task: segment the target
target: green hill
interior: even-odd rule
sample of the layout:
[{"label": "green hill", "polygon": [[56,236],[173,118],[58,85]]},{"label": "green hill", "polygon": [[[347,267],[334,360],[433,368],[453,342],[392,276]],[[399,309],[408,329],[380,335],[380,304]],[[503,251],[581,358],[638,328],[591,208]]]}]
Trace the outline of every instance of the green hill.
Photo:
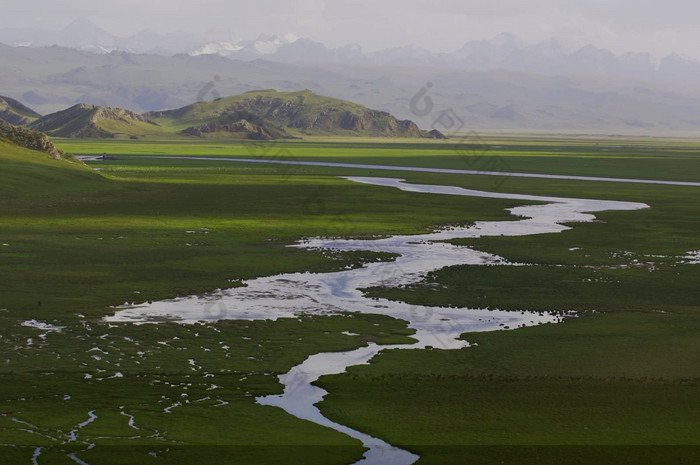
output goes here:
[{"label": "green hill", "polygon": [[0,140],[13,145],[35,151],[43,152],[55,160],[61,160],[64,156],[63,152],[56,149],[54,145],[46,135],[42,133],[15,126],[0,119]]},{"label": "green hill", "polygon": [[92,185],[96,182],[102,183],[103,178],[80,161],[56,149],[48,137],[44,134],[13,126],[0,120],[0,207],[5,209],[10,208],[14,210],[40,205],[44,206],[55,201],[56,197],[66,191],[75,190],[77,186],[86,186],[86,181]]},{"label": "green hill", "polygon": [[438,131],[424,131],[411,121],[397,119],[389,113],[370,109],[361,105],[342,100],[316,95],[310,91],[290,92],[279,92],[272,90],[263,90],[218,99],[212,102],[200,102],[174,110],[147,113],[142,115],[123,109],[81,104],[40,118],[30,123],[27,127],[53,136],[71,138],[170,138],[174,136],[207,138],[264,140],[297,138],[301,136],[329,136],[402,137],[443,139],[443,135]]},{"label": "green hill", "polygon": [[219,99],[212,102],[199,102],[176,110],[146,113],[145,117],[186,135],[209,136],[216,133],[231,132],[231,127],[252,126],[255,130],[246,134],[252,138],[278,138],[308,135],[326,135],[388,137],[445,138],[439,131],[422,131],[411,121],[397,119],[389,113],[370,109],[361,105],[342,100],[317,95],[308,90],[296,92],[278,92],[274,90],[262,90]]},{"label": "green hill", "polygon": [[8,97],[0,96],[0,120],[1,120],[14,125],[25,125],[41,117],[41,115],[14,99]]},{"label": "green hill", "polygon": [[103,138],[128,137],[135,138],[158,134],[163,131],[155,123],[136,113],[124,109],[98,106],[87,104],[78,104],[65,110],[42,117],[29,125],[31,129],[44,132],[52,136],[72,138]]}]

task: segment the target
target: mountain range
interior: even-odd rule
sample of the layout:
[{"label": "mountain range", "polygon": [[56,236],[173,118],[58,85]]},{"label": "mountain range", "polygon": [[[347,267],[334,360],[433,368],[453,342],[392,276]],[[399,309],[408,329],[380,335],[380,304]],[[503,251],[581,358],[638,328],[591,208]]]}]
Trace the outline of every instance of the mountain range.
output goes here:
[{"label": "mountain range", "polygon": [[[444,135],[437,130],[425,131],[409,120],[399,120],[388,113],[370,109],[364,106],[341,100],[317,95],[308,90],[296,92],[278,92],[274,90],[263,90],[222,98],[209,102],[200,102],[174,110],[151,112],[141,115],[128,110],[81,103],[25,123],[29,129],[53,136],[71,138],[107,138],[128,137],[133,139],[146,137],[165,138],[180,137],[254,139],[258,140],[287,139],[318,135],[381,137],[399,137],[445,139]],[[13,101],[8,98],[0,97],[0,101]],[[25,112],[34,112],[24,106]]]},{"label": "mountain range", "polygon": [[99,53],[108,53],[116,50],[137,53],[143,53],[163,55],[172,55],[195,50],[210,39],[202,35],[182,32],[175,32],[167,34],[161,34],[148,30],[144,30],[127,37],[121,37],[111,34],[88,20],[81,19],[72,22],[60,30],[17,28],[8,28],[0,29],[0,42],[13,46],[38,47],[58,46]]},{"label": "mountain range", "polygon": [[[589,45],[578,48],[568,46],[558,39],[551,39],[537,44],[527,44],[513,34],[503,33],[490,40],[469,41],[461,48],[451,53],[435,53],[415,45],[393,48],[371,53],[363,53],[361,47],[356,44],[331,49],[319,42],[304,38],[291,41],[274,37],[237,43],[218,43],[218,47],[209,44],[189,54],[214,53],[231,58],[248,61],[258,58],[286,63],[311,62],[346,63],[406,67],[424,67],[475,70],[508,70],[552,76],[563,75],[613,75],[637,78],[685,81],[696,80],[700,75],[700,61],[685,58],[677,54],[671,54],[656,62],[649,53],[630,53],[616,55],[608,50]],[[261,43],[275,44],[273,47],[260,47]]]},{"label": "mountain range", "polygon": [[[423,128],[447,129],[436,123],[441,112],[449,110],[459,117],[458,130],[551,131],[638,133],[696,132],[700,127],[700,80],[692,79],[672,82],[607,74],[549,75],[506,70],[470,70],[458,68],[421,66],[407,67],[367,63],[305,62],[286,63],[260,59],[244,61],[211,54],[167,56],[124,52],[94,53],[63,47],[15,47],[0,45],[0,91],[44,115],[81,103],[126,109],[139,114],[183,107],[199,101],[213,100],[221,96],[273,88],[287,93],[310,89],[316,94],[349,101],[392,114],[399,120],[412,120]],[[499,48],[505,54],[509,44],[505,39]]]},{"label": "mountain range", "polygon": [[489,40],[474,40],[466,42],[461,48],[449,53],[438,53],[413,45],[366,53],[356,44],[333,48],[308,38],[299,38],[291,34],[281,35],[261,35],[253,40],[234,39],[228,34],[199,34],[180,32],[161,34],[146,30],[125,38],[110,34],[88,20],[76,20],[59,31],[20,29],[0,29],[0,43],[37,47],[54,45],[99,53],[109,53],[114,51],[169,56],[180,54],[199,55],[217,55],[244,61],[260,59],[285,63],[316,62],[411,67],[426,67],[475,70],[508,70],[552,76],[585,74],[626,76],[636,78],[690,82],[700,77],[700,62],[674,53],[656,61],[649,53],[629,53],[617,55],[608,50],[591,45],[574,47],[556,38],[533,44],[526,43],[511,33],[502,33]]}]

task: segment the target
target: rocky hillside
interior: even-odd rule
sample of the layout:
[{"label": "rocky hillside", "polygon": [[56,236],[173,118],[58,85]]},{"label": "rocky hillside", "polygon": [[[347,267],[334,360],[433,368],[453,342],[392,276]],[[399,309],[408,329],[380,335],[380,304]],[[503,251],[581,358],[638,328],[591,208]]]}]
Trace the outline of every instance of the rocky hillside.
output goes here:
[{"label": "rocky hillside", "polygon": [[296,138],[280,127],[275,127],[265,123],[257,124],[251,124],[247,119],[242,119],[232,123],[216,123],[212,122],[196,126],[189,127],[181,131],[180,134],[199,137],[203,138],[212,136],[231,137],[239,136],[241,138],[257,140],[287,139]]},{"label": "rocky hillside", "polygon": [[346,101],[316,95],[310,91],[290,92],[279,92],[272,90],[250,92],[240,95],[218,99],[212,102],[199,102],[176,110],[148,113],[144,116],[165,126],[182,127],[182,134],[202,136],[208,133],[202,129],[213,128],[212,132],[225,131],[230,127],[242,128],[247,125],[256,129],[248,134],[252,138],[277,138],[292,135],[336,135],[382,137],[445,138],[439,131],[423,131],[414,122],[407,120],[399,120],[389,113],[370,109],[366,107]]},{"label": "rocky hillside", "polygon": [[308,135],[429,138],[434,139],[445,138],[438,130],[424,131],[410,120],[399,120],[387,112],[378,111],[347,101],[316,95],[310,91],[290,92],[285,93],[267,89],[219,99],[212,102],[200,102],[175,110],[152,112],[141,115],[124,109],[82,104],[42,117],[28,124],[28,128],[58,137],[75,138],[114,138],[171,137],[177,134],[187,137],[264,140],[297,138]]},{"label": "rocky hillside", "polygon": [[41,117],[41,115],[14,99],[8,97],[0,96],[0,120],[4,121],[13,125],[25,125]]},{"label": "rocky hillside", "polygon": [[43,117],[28,125],[32,129],[44,132],[52,136],[72,138],[113,138],[121,135],[134,138],[146,133],[149,126],[156,128],[155,123],[136,113],[124,109],[98,106],[87,104],[78,104],[64,110]]},{"label": "rocky hillside", "polygon": [[30,130],[12,125],[0,119],[0,139],[25,148],[38,151],[45,152],[55,159],[60,160],[63,156],[63,152],[55,148],[54,144],[50,140],[46,134]]}]

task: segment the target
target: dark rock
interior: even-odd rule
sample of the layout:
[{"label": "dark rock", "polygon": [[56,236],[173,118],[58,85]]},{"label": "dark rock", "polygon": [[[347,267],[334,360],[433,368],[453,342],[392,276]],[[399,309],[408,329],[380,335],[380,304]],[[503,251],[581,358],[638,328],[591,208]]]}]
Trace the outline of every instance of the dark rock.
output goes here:
[{"label": "dark rock", "polygon": [[428,132],[428,137],[435,139],[447,139],[447,136],[446,136],[438,130],[436,129],[434,129]]}]

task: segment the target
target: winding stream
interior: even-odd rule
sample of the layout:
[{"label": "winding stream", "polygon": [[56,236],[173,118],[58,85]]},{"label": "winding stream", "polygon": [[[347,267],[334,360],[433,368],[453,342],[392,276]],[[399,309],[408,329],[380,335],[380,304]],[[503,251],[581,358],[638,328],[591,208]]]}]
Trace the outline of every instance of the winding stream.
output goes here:
[{"label": "winding stream", "polygon": [[470,190],[456,187],[412,184],[393,178],[346,177],[349,181],[429,194],[502,198],[541,203],[511,208],[510,212],[521,220],[478,222],[471,227],[445,229],[422,235],[402,235],[373,240],[311,238],[292,246],[306,249],[386,252],[399,255],[395,261],[369,264],[361,268],[331,273],[293,273],[247,280],[244,287],[219,291],[206,296],[193,296],[120,309],[106,321],[146,323],[167,320],[189,323],[227,319],[270,320],[307,314],[334,314],[352,312],[388,315],[408,322],[408,326],[416,331],[414,344],[384,346],[370,345],[348,352],[315,354],[279,378],[284,387],[284,394],[257,398],[258,404],[279,407],[293,415],[336,430],[360,440],[368,450],[358,464],[407,465],[414,463],[419,457],[385,442],[331,421],[323,416],[316,406],[327,392],[312,384],[322,375],[343,373],[348,367],[367,363],[382,350],[423,348],[456,349],[467,347],[468,343],[460,338],[462,333],[514,328],[559,321],[561,317],[554,314],[525,312],[510,312],[482,309],[428,307],[365,297],[361,289],[373,286],[399,286],[421,281],[427,273],[449,266],[464,265],[512,265],[500,257],[440,241],[489,236],[518,236],[559,232],[569,229],[564,223],[593,221],[595,212],[633,210],[649,208],[642,203],[505,194]]}]

